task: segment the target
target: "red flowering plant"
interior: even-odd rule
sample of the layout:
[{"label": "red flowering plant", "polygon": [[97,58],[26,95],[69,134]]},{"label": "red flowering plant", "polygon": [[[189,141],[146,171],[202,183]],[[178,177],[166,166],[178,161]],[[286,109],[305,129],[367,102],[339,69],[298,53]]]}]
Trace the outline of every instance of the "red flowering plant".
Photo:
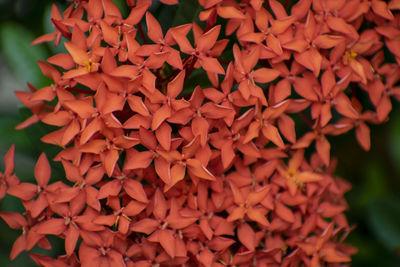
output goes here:
[{"label": "red flowering plant", "polygon": [[[30,85],[30,92],[19,91],[15,94],[33,114],[16,128],[22,129],[40,121],[57,128],[42,137],[40,141],[60,147],[59,152],[52,160],[63,165],[66,179],[51,180],[51,168],[45,153],[40,156],[34,169],[35,185],[14,176],[14,146],[5,157],[5,170],[0,177],[0,198],[7,194],[20,199],[26,212],[0,212],[0,217],[12,228],[22,232],[11,249],[11,260],[36,246],[51,250],[50,235],[64,240],[65,252],[56,258],[30,253],[31,258],[40,266],[302,266],[339,266],[350,261],[356,249],[342,242],[352,228],[344,215],[347,205],[343,196],[352,185],[335,175],[336,159],[331,159],[329,137],[344,134],[354,129],[357,142],[366,150],[370,150],[370,131],[368,125],[385,122],[391,109],[391,99],[400,100],[400,1],[359,1],[307,0],[279,2],[275,0],[198,0],[199,13],[193,21],[164,30],[152,12],[150,0],[125,0],[130,12],[125,18],[111,0],[76,0],[62,13],[54,4],[51,19],[55,31],[35,39],[34,44],[53,41],[55,45],[63,44],[66,50],[38,63],[42,73],[53,81],[51,85],[38,89]],[[184,0],[160,0],[165,5],[184,5]],[[363,106],[361,97],[368,96],[371,106]]]}]

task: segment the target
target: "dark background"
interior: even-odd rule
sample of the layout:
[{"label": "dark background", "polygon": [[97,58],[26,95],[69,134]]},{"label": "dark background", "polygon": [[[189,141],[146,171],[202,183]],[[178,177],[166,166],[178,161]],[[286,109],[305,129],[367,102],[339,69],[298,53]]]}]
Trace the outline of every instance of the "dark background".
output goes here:
[{"label": "dark background", "polygon": [[[371,126],[372,146],[371,151],[365,153],[355,141],[354,130],[342,136],[329,138],[332,145],[332,154],[339,159],[336,174],[353,183],[353,189],[346,195],[349,205],[347,213],[349,220],[356,228],[348,237],[347,242],[357,247],[360,251],[353,258],[352,266],[400,266],[400,104],[393,103],[394,108],[387,123],[377,126]],[[62,47],[56,48],[46,44],[33,47],[28,44],[41,34],[51,32],[53,28],[49,22],[51,6],[54,1],[63,11],[64,1],[35,0],[0,0],[0,157],[4,156],[11,144],[16,144],[16,174],[25,181],[34,181],[33,170],[35,162],[42,151],[46,152],[49,158],[55,155],[57,148],[39,143],[46,130],[43,125],[38,124],[21,131],[15,131],[14,127],[30,115],[29,111],[23,108],[12,92],[16,90],[27,90],[26,82],[30,82],[40,88],[48,83],[35,63],[38,59],[44,60],[52,54],[62,51]],[[9,262],[9,253],[14,240],[22,233],[11,229],[0,219],[0,266],[34,266],[27,253],[23,253],[13,261]],[[158,6],[156,3],[151,10],[165,28],[172,23],[170,18],[174,17],[174,24],[186,20],[185,16],[174,16],[177,12],[175,8]],[[15,198],[8,196],[0,201],[0,210],[22,211],[22,207]],[[55,245],[54,254],[64,252],[63,243],[56,238],[50,239]],[[64,175],[59,165],[53,164],[52,177],[58,179]],[[124,0],[114,0],[118,5],[123,6]],[[50,253],[36,248],[33,252]],[[126,14],[128,10],[124,9],[122,13]],[[3,162],[0,169],[4,169]]]}]

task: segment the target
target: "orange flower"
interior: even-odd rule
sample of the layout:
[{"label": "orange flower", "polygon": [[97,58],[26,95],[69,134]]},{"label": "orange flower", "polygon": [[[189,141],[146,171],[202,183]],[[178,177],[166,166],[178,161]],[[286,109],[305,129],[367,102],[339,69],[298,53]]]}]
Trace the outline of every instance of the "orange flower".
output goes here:
[{"label": "orange flower", "polygon": [[48,185],[50,179],[51,171],[49,163],[44,153],[42,153],[37,162],[35,167],[34,174],[37,184],[37,185],[32,184],[28,183],[20,183],[12,186],[8,189],[7,193],[14,196],[19,198],[25,202],[25,206],[27,210],[33,218],[37,217],[48,207],[50,203],[53,203],[56,197],[56,192],[60,190],[63,186],[63,183],[58,182]]},{"label": "orange flower", "polygon": [[245,100],[248,100],[251,95],[257,97],[263,105],[268,105],[262,90],[256,83],[267,83],[272,81],[278,77],[280,73],[279,71],[273,69],[263,68],[258,69],[253,71],[253,69],[256,65],[259,59],[260,54],[258,46],[251,50],[249,54],[245,54],[241,51],[237,45],[234,45],[233,51],[235,59],[235,78],[239,85],[239,90]]},{"label": "orange flower", "polygon": [[295,153],[289,161],[287,169],[285,169],[282,165],[278,165],[277,168],[279,172],[286,180],[286,184],[290,193],[294,196],[298,188],[303,188],[305,183],[313,182],[317,182],[323,179],[322,175],[309,171],[298,171],[302,163],[303,159],[303,155],[304,151],[303,150],[299,150],[295,152]]},{"label": "orange flower", "polygon": [[81,232],[81,236],[83,241],[79,249],[79,256],[81,260],[81,266],[90,266],[94,265],[99,266],[106,265],[125,266],[125,265],[122,253],[116,245],[116,236],[111,230],[105,230],[101,232]]},{"label": "orange flower", "polygon": [[239,188],[238,188],[231,181],[230,185],[233,195],[234,199],[234,203],[239,206],[234,208],[227,219],[228,222],[233,221],[244,218],[246,214],[249,218],[249,219],[258,223],[264,226],[268,226],[269,223],[265,216],[265,209],[255,206],[258,204],[265,198],[268,193],[270,189],[269,187],[262,187],[248,193],[247,197],[244,197]]},{"label": "orange flower", "polygon": [[[183,53],[191,55],[198,59],[201,65],[207,72],[219,74],[223,74],[226,73],[216,58],[212,56],[213,52],[213,49],[217,49],[218,44],[217,41],[220,31],[220,25],[216,26],[204,33],[202,31],[199,27],[194,24],[193,28],[195,39],[196,48],[194,49],[188,40],[185,35],[180,32],[174,31],[172,32],[172,36],[173,36],[180,49]],[[227,42],[224,43],[221,48],[218,48],[219,53],[215,56],[218,56],[223,50]]]},{"label": "orange flower", "polygon": [[[130,13],[125,19],[112,0],[75,0],[62,14],[53,4],[51,19],[56,31],[38,38],[34,44],[55,40],[56,45],[63,40],[67,51],[38,63],[43,75],[52,79],[52,84],[39,89],[28,83],[30,92],[16,92],[17,97],[34,114],[15,128],[21,129],[39,121],[57,128],[41,137],[42,142],[59,146],[60,150],[54,160],[62,163],[67,183],[58,180],[50,185],[51,167],[45,155],[40,156],[34,171],[36,184],[22,182],[14,175],[13,146],[5,156],[6,170],[0,177],[0,200],[6,194],[19,197],[26,213],[0,212],[0,216],[11,228],[23,230],[11,250],[11,258],[37,245],[50,250],[50,242],[45,235],[54,235],[65,240],[65,254],[53,258],[36,254],[29,254],[38,265],[55,266],[235,266],[314,266],[347,263],[356,250],[343,244],[338,235],[345,237],[352,229],[343,213],[347,207],[343,194],[351,188],[348,183],[334,176],[335,161],[331,159],[330,144],[326,136],[343,134],[354,128],[358,142],[367,151],[371,145],[369,124],[386,121],[392,108],[391,96],[400,101],[400,68],[394,61],[400,63],[398,1],[350,1],[298,0],[289,11],[291,0],[282,4],[276,0],[263,1],[199,0],[201,26],[193,22],[168,29],[165,35],[158,20],[148,10],[153,6],[150,0],[126,0]],[[371,108],[364,106],[359,90],[367,92],[372,104]],[[185,4],[176,0],[162,0],[167,5]],[[311,155],[308,162],[303,156],[306,149]],[[191,29],[194,39],[193,46],[188,35]],[[392,54],[393,62],[385,61]],[[300,128],[303,136],[297,138]]]},{"label": "orange flower", "polygon": [[166,62],[175,68],[182,69],[183,67],[179,51],[170,47],[175,44],[176,44],[173,35],[172,31],[178,31],[183,33],[181,34],[186,34],[190,30],[190,26],[186,27],[174,28],[169,29],[164,38],[161,27],[157,20],[148,12],[146,14],[146,20],[148,31],[148,35],[151,40],[156,44],[152,45],[144,45],[139,48],[136,52],[137,55],[142,56],[149,56],[155,53],[167,52]]},{"label": "orange flower", "polygon": [[4,158],[5,165],[5,169],[4,173],[0,173],[0,199],[1,199],[5,196],[8,187],[18,184],[19,182],[18,178],[13,174],[15,165],[14,162],[15,146],[13,145],[8,151]]}]

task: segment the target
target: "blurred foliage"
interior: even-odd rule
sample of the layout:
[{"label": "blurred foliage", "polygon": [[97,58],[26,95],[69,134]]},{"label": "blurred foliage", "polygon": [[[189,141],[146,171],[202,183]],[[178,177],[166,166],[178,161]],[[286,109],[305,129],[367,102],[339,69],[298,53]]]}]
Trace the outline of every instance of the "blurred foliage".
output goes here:
[{"label": "blurred foliage", "polygon": [[28,81],[35,85],[42,86],[45,84],[43,77],[39,68],[36,64],[37,60],[42,60],[47,58],[48,54],[44,46],[30,46],[30,42],[34,39],[34,35],[22,26],[18,24],[10,22],[0,24],[0,45],[5,59],[12,71],[17,77],[19,80]]},{"label": "blurred foliage", "polygon": [[[350,222],[357,227],[349,236],[347,242],[357,247],[360,251],[353,258],[352,266],[399,266],[400,258],[400,199],[398,195],[400,191],[400,112],[398,103],[392,112],[390,121],[384,125],[371,127],[372,139],[372,151],[364,152],[355,141],[354,132],[338,137],[331,138],[333,154],[338,158],[338,167],[337,174],[351,182],[354,188],[346,195],[349,205],[348,217]],[[50,20],[51,5],[55,3],[62,9],[65,1],[33,0],[0,0],[0,55],[17,79],[30,82],[39,88],[50,82],[42,76],[36,63],[39,59],[43,60],[50,55],[62,51],[63,47],[54,48],[51,44],[32,47],[29,44],[35,37],[52,31]],[[37,158],[43,150],[50,159],[59,151],[53,146],[40,144],[40,139],[48,130],[45,125],[37,124],[22,131],[15,131],[14,127],[31,115],[27,109],[22,108],[17,112],[11,112],[0,114],[0,153],[2,157],[11,145],[16,143],[16,174],[25,181],[33,181],[33,169]],[[156,0],[150,10],[159,20],[165,33],[171,25],[190,23],[197,15],[200,9],[195,0],[186,0],[179,8],[159,5]],[[10,263],[8,256],[14,241],[21,233],[10,229],[0,219],[0,266],[36,266],[26,253],[22,254]],[[22,211],[22,206],[15,198],[8,196],[0,202],[0,210],[9,210]],[[194,87],[198,82],[203,86],[210,86],[207,81],[200,81],[195,70],[188,81],[189,87]],[[64,175],[59,164],[52,164],[52,181],[59,179]],[[63,252],[63,243],[55,238],[49,238],[56,249],[52,253]],[[124,6],[124,0],[113,0],[121,9],[123,16],[127,15],[128,11]],[[35,248],[33,252],[47,254],[44,250]]]},{"label": "blurred foliage", "polygon": [[201,7],[197,0],[187,0],[180,4],[177,10],[173,21],[171,26],[175,27],[176,26],[182,25],[188,23],[195,22],[199,24],[200,22],[198,18],[198,16],[201,10]]},{"label": "blurred foliage", "polygon": [[357,247],[359,251],[353,258],[352,266],[379,266],[398,267],[400,260],[400,199],[398,195],[400,190],[400,111],[398,103],[391,114],[389,122],[378,126],[371,126],[371,150],[367,152],[363,151],[355,141],[354,132],[349,134],[331,139],[332,143],[333,154],[338,158],[337,174],[352,183],[352,190],[345,195],[349,205],[347,215],[350,223],[355,225],[355,230],[347,237],[347,242]]}]

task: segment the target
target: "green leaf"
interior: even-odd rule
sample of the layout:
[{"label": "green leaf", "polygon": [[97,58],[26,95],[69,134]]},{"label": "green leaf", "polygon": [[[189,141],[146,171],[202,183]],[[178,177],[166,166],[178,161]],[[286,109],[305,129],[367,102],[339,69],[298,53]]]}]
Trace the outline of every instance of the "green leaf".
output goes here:
[{"label": "green leaf", "polygon": [[127,16],[128,12],[128,6],[126,5],[126,1],[124,0],[112,0],[112,2],[114,2],[119,9],[123,18]]},{"label": "green leaf", "polygon": [[35,46],[31,46],[30,44],[35,38],[33,34],[22,26],[18,24],[10,22],[7,22],[0,25],[0,44],[5,61],[17,78],[24,82],[28,82],[28,81],[37,86],[42,86],[46,84],[46,80],[37,65],[37,60],[45,60],[48,55],[47,51],[43,45]]},{"label": "green leaf", "polygon": [[184,0],[186,1],[181,1],[178,6],[172,25],[173,27],[189,23],[195,22],[199,23],[198,16],[199,14],[202,9],[197,0]]},{"label": "green leaf", "polygon": [[194,69],[186,82],[184,88],[182,92],[182,96],[189,93],[192,93],[194,89],[196,86],[200,86],[201,88],[205,88],[212,87],[212,85],[207,76],[206,72],[202,69]]},{"label": "green leaf", "polygon": [[375,199],[384,196],[389,192],[387,184],[387,174],[383,165],[375,160],[367,163],[363,172],[363,176],[362,183],[359,184],[358,192],[359,194],[354,204],[356,204],[359,208],[367,206],[371,201],[371,199]]},{"label": "green leaf", "polygon": [[393,166],[398,170],[396,171],[400,172],[400,165],[398,164],[400,161],[400,117],[399,112],[393,112],[395,116],[391,117],[390,131],[389,135],[390,141],[387,148],[390,154],[393,164]]},{"label": "green leaf", "polygon": [[363,232],[362,226],[358,227],[347,237],[345,242],[357,248],[358,252],[352,256],[352,262],[351,266],[364,266],[397,266],[393,263],[397,262],[395,254],[388,250],[373,238],[369,232]]},{"label": "green leaf", "polygon": [[160,5],[158,6],[153,4],[154,8],[153,5],[150,10],[153,15],[158,21],[165,35],[169,28],[171,28],[173,20],[170,18],[174,18],[174,14],[176,13],[176,7],[167,5]]},{"label": "green leaf", "polygon": [[393,197],[389,196],[385,196],[375,200],[368,206],[368,217],[369,223],[373,231],[379,240],[388,248],[392,250],[398,249],[400,246],[400,199]]},{"label": "green leaf", "polygon": [[7,150],[12,144],[16,144],[20,149],[24,149],[26,151],[31,149],[32,145],[28,139],[23,131],[17,131],[13,128],[20,122],[20,117],[16,114],[8,114],[0,113],[0,148]]}]

